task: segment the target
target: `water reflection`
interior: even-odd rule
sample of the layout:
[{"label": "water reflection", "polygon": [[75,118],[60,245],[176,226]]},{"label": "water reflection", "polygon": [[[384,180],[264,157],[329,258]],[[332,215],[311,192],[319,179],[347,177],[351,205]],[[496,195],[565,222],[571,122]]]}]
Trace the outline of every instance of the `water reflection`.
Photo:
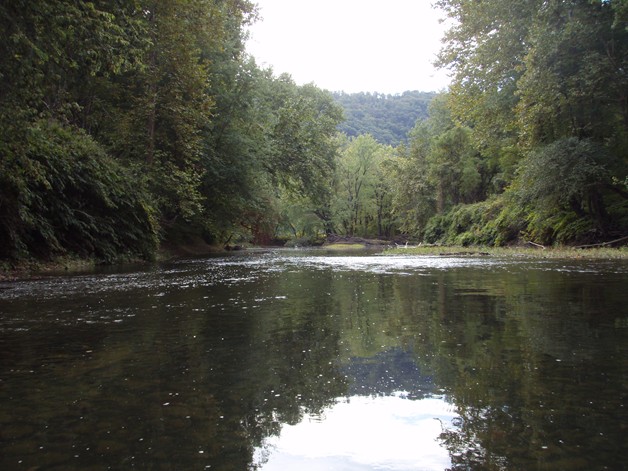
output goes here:
[{"label": "water reflection", "polygon": [[307,415],[297,424],[284,427],[280,436],[269,439],[256,452],[256,460],[262,471],[275,471],[295,469],[304,470],[375,470],[379,469],[441,471],[452,465],[447,451],[439,445],[438,439],[444,427],[451,426],[454,416],[451,406],[441,398],[436,397],[410,401],[403,392],[388,396],[354,396],[343,399],[315,415]]},{"label": "water reflection", "polygon": [[297,252],[280,252],[183,261],[122,273],[88,274],[4,284],[0,290],[0,466],[4,469],[128,469],[264,469],[322,467],[333,469],[523,469],[625,469],[628,465],[626,436],[628,359],[627,264],[622,262],[535,261],[445,257],[332,256]]}]

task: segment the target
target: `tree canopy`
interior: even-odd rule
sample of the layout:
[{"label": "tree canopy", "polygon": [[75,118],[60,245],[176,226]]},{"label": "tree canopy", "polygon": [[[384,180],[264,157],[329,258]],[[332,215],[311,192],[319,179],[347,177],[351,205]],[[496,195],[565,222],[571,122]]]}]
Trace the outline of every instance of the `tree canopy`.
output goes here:
[{"label": "tree canopy", "polygon": [[363,134],[369,134],[382,144],[395,146],[406,142],[408,132],[412,129],[416,121],[427,118],[429,103],[436,94],[432,92],[407,91],[396,95],[377,93],[351,93],[335,92],[333,95],[338,104],[344,109],[345,121],[339,125],[338,130],[353,138]]},{"label": "tree canopy", "polygon": [[257,20],[256,6],[248,0],[126,0],[110,1],[16,0],[0,4],[0,26],[5,33],[0,57],[0,258],[12,260],[72,255],[112,262],[121,257],[152,258],[162,243],[201,238],[210,243],[249,242],[263,245],[292,239],[311,242],[333,233],[366,237],[402,237],[429,242],[503,244],[523,239],[545,244],[609,241],[626,237],[628,230],[628,24],[627,2],[602,0],[438,0],[437,5],[453,21],[437,61],[452,72],[453,82],[447,93],[406,92],[400,95],[328,93],[311,84],[297,86],[288,74],[278,76],[258,66],[245,50],[247,26]]},{"label": "tree canopy", "polygon": [[123,256],[151,258],[160,242],[191,235],[218,242],[251,233],[258,243],[273,236],[280,195],[290,193],[307,199],[320,210],[330,204],[326,183],[333,175],[336,126],[341,122],[341,111],[328,93],[311,86],[297,86],[289,76],[274,77],[270,70],[260,69],[245,52],[246,26],[257,18],[254,3],[240,0],[123,0],[115,2],[17,1],[0,5],[0,22],[7,38],[0,47],[0,248],[0,258],[49,257],[71,254],[111,261]]}]

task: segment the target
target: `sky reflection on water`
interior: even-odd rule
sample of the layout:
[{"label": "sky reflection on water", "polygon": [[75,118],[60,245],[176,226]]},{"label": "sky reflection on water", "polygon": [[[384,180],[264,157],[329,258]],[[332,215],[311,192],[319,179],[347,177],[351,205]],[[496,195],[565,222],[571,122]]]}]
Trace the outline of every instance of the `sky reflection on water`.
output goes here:
[{"label": "sky reflection on water", "polygon": [[0,284],[0,469],[216,469],[228,471],[295,469],[366,470],[520,469],[575,470],[628,469],[626,378],[628,374],[628,264],[624,261],[522,260],[487,257],[424,257],[347,254],[284,250],[176,261],[125,270],[60,276]]},{"label": "sky reflection on water", "polygon": [[263,448],[256,450],[256,457],[263,471],[279,471],[292,469],[307,470],[354,470],[441,471],[452,465],[447,450],[439,445],[438,438],[444,426],[450,426],[455,416],[452,406],[440,397],[435,397],[413,400],[406,398],[402,392],[389,396],[356,396],[341,399],[334,405],[326,409],[319,415],[306,415],[297,425],[285,425],[279,437],[268,438]]}]

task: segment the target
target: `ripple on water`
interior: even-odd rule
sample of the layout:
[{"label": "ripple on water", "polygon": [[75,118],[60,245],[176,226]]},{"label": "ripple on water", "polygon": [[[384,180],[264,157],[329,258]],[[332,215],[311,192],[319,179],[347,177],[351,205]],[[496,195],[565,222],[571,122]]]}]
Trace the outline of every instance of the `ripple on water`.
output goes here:
[{"label": "ripple on water", "polygon": [[29,297],[40,299],[70,299],[85,293],[92,294],[141,290],[143,295],[162,296],[165,292],[227,283],[236,285],[256,281],[261,274],[307,269],[346,272],[358,270],[366,273],[408,275],[422,274],[427,271],[466,268],[509,270],[525,265],[526,269],[575,273],[628,273],[628,264],[614,261],[562,261],[538,259],[522,259],[475,256],[345,255],[294,254],[281,251],[268,253],[253,253],[241,256],[184,260],[168,265],[163,265],[149,270],[127,273],[57,276],[33,280],[3,283],[0,292],[0,300],[6,300]]},{"label": "ripple on water", "polygon": [[356,270],[374,273],[414,274],[426,270],[441,269],[443,270],[462,267],[498,267],[505,264],[504,260],[485,257],[448,257],[430,256],[388,255],[342,256],[300,255],[276,253],[262,256],[247,258],[246,257],[225,259],[218,261],[209,261],[227,267],[239,266],[247,269],[251,272],[279,272],[288,270],[308,268],[313,269],[343,271],[352,271]]}]

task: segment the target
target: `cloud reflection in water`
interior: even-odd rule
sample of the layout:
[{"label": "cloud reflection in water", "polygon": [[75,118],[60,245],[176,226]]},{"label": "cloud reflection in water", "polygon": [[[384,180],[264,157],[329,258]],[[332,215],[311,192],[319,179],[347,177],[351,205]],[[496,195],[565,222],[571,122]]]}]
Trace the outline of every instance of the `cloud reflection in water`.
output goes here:
[{"label": "cloud reflection in water", "polygon": [[[397,471],[436,470],[441,471],[452,465],[447,451],[439,445],[438,437],[444,428],[449,428],[454,417],[453,406],[439,397],[431,397],[419,400],[409,400],[401,393],[391,396],[356,396],[342,399],[332,407],[325,410],[321,416],[306,415],[301,422],[295,425],[284,425],[280,436],[268,439],[263,449],[257,450],[257,461],[262,471],[274,471],[290,469],[309,470],[393,470]],[[265,456],[268,460],[263,464]]]}]

